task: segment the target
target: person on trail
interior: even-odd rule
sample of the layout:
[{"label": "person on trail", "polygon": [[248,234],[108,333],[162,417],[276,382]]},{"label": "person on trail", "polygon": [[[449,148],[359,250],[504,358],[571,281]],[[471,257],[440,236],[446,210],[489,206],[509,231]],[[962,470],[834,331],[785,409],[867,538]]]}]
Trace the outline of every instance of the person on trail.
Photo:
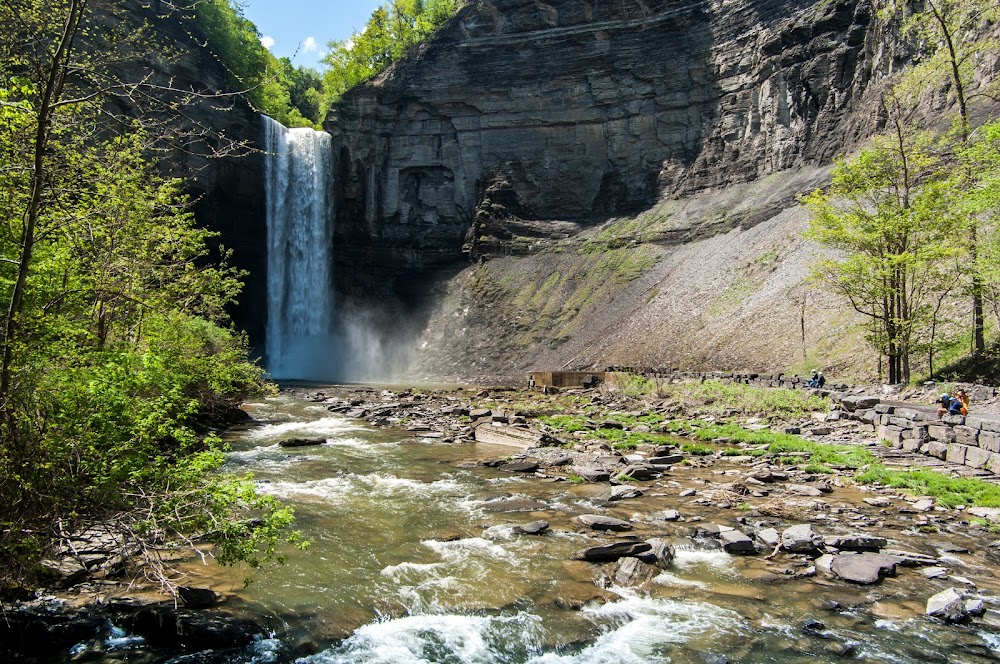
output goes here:
[{"label": "person on trail", "polygon": [[807,387],[812,388],[822,388],[826,381],[825,377],[821,371],[813,370],[811,378],[807,383]]},{"label": "person on trail", "polygon": [[962,415],[962,403],[954,397],[944,392],[939,399],[939,407],[937,413],[937,419],[941,420],[944,415]]},{"label": "person on trail", "polygon": [[970,398],[967,392],[964,389],[960,388],[956,391],[955,398],[962,404],[961,413],[963,416],[968,415],[969,411]]}]

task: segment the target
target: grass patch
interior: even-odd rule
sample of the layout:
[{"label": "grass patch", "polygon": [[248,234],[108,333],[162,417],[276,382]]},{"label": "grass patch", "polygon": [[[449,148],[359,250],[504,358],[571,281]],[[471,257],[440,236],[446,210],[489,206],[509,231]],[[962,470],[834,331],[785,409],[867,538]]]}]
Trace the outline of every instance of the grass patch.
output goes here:
[{"label": "grass patch", "polygon": [[[767,445],[766,450],[741,451],[741,453],[755,456],[767,453],[780,456],[795,453],[807,453],[809,464],[824,464],[857,468],[873,463],[876,458],[868,449],[860,447],[831,445],[813,442],[791,434],[779,433],[766,429],[751,431],[734,424],[708,425],[695,431],[694,438],[701,440],[714,440],[722,438],[739,443]],[[783,463],[800,463],[802,459],[795,457],[783,457],[778,460]]]},{"label": "grass patch", "polygon": [[972,478],[954,478],[935,471],[927,470],[891,470],[879,465],[870,468],[856,477],[856,481],[862,484],[878,484],[908,491],[917,495],[935,497],[942,506],[951,508],[960,505],[968,505],[984,507],[1000,507],[1000,486]]},{"label": "grass patch", "polygon": [[694,443],[686,443],[681,446],[681,452],[694,456],[707,456],[713,454],[714,450],[710,446]]},{"label": "grass patch", "polygon": [[805,472],[816,474],[832,474],[836,472],[830,467],[820,463],[810,463],[804,467]]},{"label": "grass patch", "polygon": [[571,474],[568,479],[569,482],[573,484],[582,484],[587,482],[586,478],[580,475],[576,474]]},{"label": "grass patch", "polygon": [[626,426],[632,427],[643,424],[649,426],[655,426],[660,424],[666,419],[662,415],[655,413],[639,416],[630,415],[625,413],[615,413],[608,416],[608,419],[621,423]]},{"label": "grass patch", "polygon": [[628,432],[617,429],[600,429],[587,436],[591,438],[605,440],[611,442],[614,449],[633,449],[642,444],[668,444],[674,441],[668,436],[661,434],[634,432]]},{"label": "grass patch", "polygon": [[831,403],[828,399],[809,394],[803,390],[758,387],[736,383],[726,383],[719,380],[664,385],[660,386],[663,395],[696,406],[701,410],[721,412],[735,409],[748,414],[757,414],[765,418],[783,420],[800,418],[812,412],[826,411],[830,409]]},{"label": "grass patch", "polygon": [[550,416],[544,416],[538,419],[543,423],[555,429],[569,433],[591,429],[586,417],[575,415],[552,415]]}]

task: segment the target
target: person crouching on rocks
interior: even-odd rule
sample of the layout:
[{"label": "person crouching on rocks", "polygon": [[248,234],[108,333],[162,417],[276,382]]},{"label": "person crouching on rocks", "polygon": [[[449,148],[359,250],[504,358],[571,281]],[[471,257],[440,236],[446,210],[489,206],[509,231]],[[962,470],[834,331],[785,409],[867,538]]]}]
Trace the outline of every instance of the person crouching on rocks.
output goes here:
[{"label": "person crouching on rocks", "polygon": [[961,413],[964,416],[968,415],[969,410],[970,398],[967,392],[963,389],[959,388],[956,392],[955,398],[962,404]]},{"label": "person crouching on rocks", "polygon": [[946,393],[941,395],[939,402],[939,407],[937,413],[937,419],[941,420],[944,415],[962,415],[962,402]]}]

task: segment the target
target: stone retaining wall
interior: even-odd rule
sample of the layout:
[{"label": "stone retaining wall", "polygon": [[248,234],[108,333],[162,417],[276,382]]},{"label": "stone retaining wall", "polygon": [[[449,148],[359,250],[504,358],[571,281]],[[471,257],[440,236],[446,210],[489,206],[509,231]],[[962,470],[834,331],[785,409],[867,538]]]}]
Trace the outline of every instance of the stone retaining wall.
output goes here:
[{"label": "stone retaining wall", "polygon": [[[894,448],[922,454],[1000,475],[1000,416],[991,415],[947,416],[937,421],[937,405],[920,405],[884,400],[876,396],[863,395],[861,389],[842,384],[830,384],[816,392],[838,403],[842,418],[856,420]],[[628,371],[641,374],[649,378],[675,382],[694,380],[714,380],[774,388],[807,389],[808,377],[780,373],[768,374],[745,372],[685,372],[663,369],[643,369],[612,367],[607,371]],[[972,400],[991,398],[997,393],[993,387],[977,386]]]}]

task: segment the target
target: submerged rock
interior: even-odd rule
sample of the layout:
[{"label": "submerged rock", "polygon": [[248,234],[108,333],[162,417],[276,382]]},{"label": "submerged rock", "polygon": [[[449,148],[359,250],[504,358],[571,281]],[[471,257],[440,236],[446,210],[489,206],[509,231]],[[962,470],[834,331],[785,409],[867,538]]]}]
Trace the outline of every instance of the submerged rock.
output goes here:
[{"label": "submerged rock", "polygon": [[279,442],[279,446],[285,448],[293,448],[313,446],[320,446],[325,444],[327,439],[323,438],[293,438],[291,439],[283,440]]}]

